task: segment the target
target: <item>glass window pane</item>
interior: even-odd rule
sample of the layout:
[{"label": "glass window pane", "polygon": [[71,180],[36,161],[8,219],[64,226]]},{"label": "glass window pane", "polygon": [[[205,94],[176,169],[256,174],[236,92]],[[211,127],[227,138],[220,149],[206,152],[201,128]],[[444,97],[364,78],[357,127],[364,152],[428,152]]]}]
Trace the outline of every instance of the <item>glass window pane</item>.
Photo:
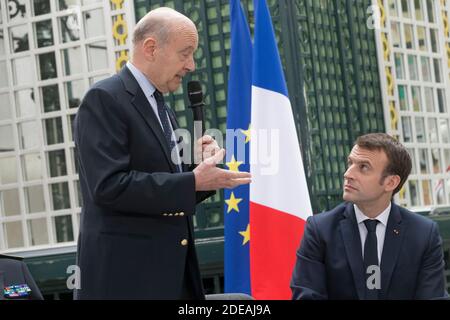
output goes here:
[{"label": "glass window pane", "polygon": [[6,247],[9,248],[16,248],[23,247],[24,245],[23,233],[22,226],[22,222],[20,221],[16,221],[14,222],[5,222],[4,225],[5,238],[7,243],[6,242]]},{"label": "glass window pane", "polygon": [[8,13],[9,13],[8,17],[8,21],[10,22],[14,22],[14,23],[27,20],[28,16],[28,13],[26,9],[26,4],[27,0],[16,0],[14,1],[8,1]]},{"label": "glass window pane", "polygon": [[14,59],[12,63],[13,67],[14,85],[33,85],[34,81],[34,67],[30,56]]},{"label": "glass window pane", "polygon": [[401,37],[400,28],[400,24],[396,22],[392,22],[391,25],[392,36],[393,46],[397,48],[400,48],[401,46]]},{"label": "glass window pane", "polygon": [[424,205],[430,205],[432,200],[432,192],[430,184],[430,180],[423,180],[422,183],[422,185]]},{"label": "glass window pane", "polygon": [[409,1],[407,0],[401,0],[402,11],[404,19],[405,18],[411,18],[411,11],[409,5]]},{"label": "glass window pane", "polygon": [[419,199],[417,181],[415,180],[412,180],[408,181],[409,190],[410,200],[412,206],[416,206],[419,205]]},{"label": "glass window pane", "polygon": [[441,113],[446,113],[447,107],[446,108],[445,91],[442,89],[437,89],[437,95],[439,111]]},{"label": "glass window pane", "polygon": [[417,142],[426,142],[425,126],[424,119],[423,117],[416,117],[415,120],[416,132],[416,136]]},{"label": "glass window pane", "polygon": [[69,108],[77,108],[79,105],[85,92],[84,81],[82,80],[73,80],[75,81],[70,81],[65,83],[66,95]]},{"label": "glass window pane", "polygon": [[44,21],[40,21],[36,23],[35,24],[35,29],[37,45],[38,48],[54,45],[54,42],[52,24],[52,20],[46,20]]},{"label": "glass window pane", "polygon": [[41,93],[42,95],[44,112],[51,112],[56,111],[61,109],[60,104],[59,93],[57,84],[53,85],[47,86],[41,88]]},{"label": "glass window pane", "polygon": [[438,42],[439,44],[437,29],[430,29],[430,36],[431,48],[432,52],[437,53],[438,51]]},{"label": "glass window pane", "polygon": [[437,119],[435,118],[428,118],[428,127],[429,141],[432,143],[436,143],[439,141],[439,137],[437,125]]},{"label": "glass window pane", "polygon": [[39,131],[39,126],[37,122],[35,121],[26,121],[28,122],[23,122],[19,124],[18,123],[20,147],[23,149],[27,149],[36,147],[40,146]]},{"label": "glass window pane", "polygon": [[418,71],[417,61],[417,57],[413,55],[408,55],[408,62],[409,74],[410,80],[419,80]]},{"label": "glass window pane", "polygon": [[60,32],[61,40],[64,44],[65,43],[73,41],[78,41],[80,38],[80,30],[79,23],[77,15],[69,15],[71,16],[66,16],[59,18]]},{"label": "glass window pane", "polygon": [[50,13],[50,0],[33,0],[33,11],[35,16],[41,15],[45,14]]},{"label": "glass window pane", "polygon": [[401,117],[402,122],[403,136],[403,141],[406,142],[413,142],[411,123],[411,118],[408,116],[403,116],[405,117]]},{"label": "glass window pane", "polygon": [[424,20],[424,14],[422,6],[422,0],[414,0],[415,14],[416,19],[419,20]]},{"label": "glass window pane", "polygon": [[37,112],[37,106],[35,100],[34,90],[30,88],[26,89],[25,89],[18,91],[15,92],[16,107],[17,111],[17,116],[20,117],[35,116]]},{"label": "glass window pane", "polygon": [[69,137],[69,141],[73,141],[73,125],[76,114],[72,114],[67,117],[68,123]]},{"label": "glass window pane", "polygon": [[433,59],[434,69],[435,78],[435,82],[439,82],[438,83],[442,82],[442,77],[441,64],[441,60],[439,59]]},{"label": "glass window pane", "polygon": [[431,150],[432,160],[433,169],[433,173],[441,173],[441,163],[440,150],[439,148],[435,148]]},{"label": "glass window pane", "polygon": [[2,93],[4,94],[0,94],[0,121],[4,120],[8,120],[11,119],[11,107],[9,99],[9,94],[7,93]]},{"label": "glass window pane", "polygon": [[398,15],[398,13],[397,2],[399,0],[388,0],[389,15],[395,17],[399,16]]},{"label": "glass window pane", "polygon": [[25,24],[17,26],[15,26],[10,28],[9,31],[10,37],[11,53],[16,53],[28,50],[30,49],[28,31],[28,26]]},{"label": "glass window pane", "polygon": [[99,9],[91,10],[84,13],[84,22],[85,28],[86,38],[101,36],[105,35],[103,13],[103,9]]},{"label": "glass window pane", "polygon": [[445,170],[447,173],[450,169],[450,149],[444,149],[444,162],[445,160],[444,165]]},{"label": "glass window pane", "polygon": [[6,62],[4,61],[0,61],[0,74],[2,75],[0,78],[0,88],[3,88],[8,87],[9,83],[8,77],[7,70]]},{"label": "glass window pane", "polygon": [[5,158],[0,158],[0,185],[8,184],[11,183],[15,183],[18,181],[17,176],[17,167],[16,158],[14,157],[7,157]]},{"label": "glass window pane", "polygon": [[406,89],[407,88],[403,85],[399,85],[398,88],[399,101],[400,105],[400,110],[404,111],[409,109],[408,97]]},{"label": "glass window pane", "polygon": [[26,187],[24,188],[25,200],[27,207],[27,212],[29,213],[44,212],[45,210],[44,192],[43,187],[42,185],[36,185],[38,186],[34,186]]},{"label": "glass window pane", "polygon": [[426,110],[429,112],[435,112],[434,95],[433,88],[425,87],[424,90],[425,100],[426,106]]},{"label": "glass window pane", "polygon": [[74,171],[77,175],[79,173],[78,162],[77,153],[75,148],[71,148],[72,161],[73,165],[73,173]]},{"label": "glass window pane", "polygon": [[0,191],[1,211],[3,216],[12,216],[19,215],[20,213],[20,207],[19,194],[18,189],[12,189],[10,190],[6,190]]},{"label": "glass window pane", "polygon": [[101,41],[103,42],[98,42],[87,45],[89,71],[92,71],[104,69],[108,68],[108,57],[106,43],[105,41]]},{"label": "glass window pane", "polygon": [[24,177],[25,181],[39,180],[42,179],[43,175],[42,170],[42,164],[41,157],[39,153],[33,153],[31,154],[27,154],[22,156],[22,162]]},{"label": "glass window pane", "polygon": [[64,75],[71,75],[83,72],[82,68],[82,64],[81,49],[78,45],[77,47],[73,47],[61,50],[62,61],[63,65]]},{"label": "glass window pane", "polygon": [[44,122],[45,128],[45,132],[46,144],[49,145],[61,143],[65,142],[64,141],[63,131],[62,124],[62,119],[61,117],[57,117],[55,118],[45,119]]},{"label": "glass window pane", "polygon": [[422,78],[423,81],[431,82],[432,80],[430,63],[430,59],[427,57],[421,57]]},{"label": "glass window pane", "polygon": [[80,187],[80,183],[79,180],[75,180],[74,183],[75,186],[74,187],[75,192],[76,204],[78,207],[82,207],[82,196]]},{"label": "glass window pane", "polygon": [[67,216],[60,216],[54,217],[54,223],[56,236],[56,240],[58,243],[65,242],[69,242],[74,241],[73,232],[72,220],[70,215],[65,215]]},{"label": "glass window pane", "polygon": [[414,49],[415,47],[414,35],[413,32],[412,25],[408,24],[406,24],[404,25],[404,29],[405,37],[404,35],[405,41],[405,47],[408,49]]},{"label": "glass window pane", "polygon": [[[5,42],[3,33],[3,29],[1,28],[0,28],[0,56],[1,56],[5,55],[6,51],[5,46]],[[1,16],[1,11],[0,14]]]},{"label": "glass window pane", "polygon": [[4,125],[0,126],[0,152],[5,152],[14,151],[15,147],[14,144],[13,133],[13,129],[12,125]]},{"label": "glass window pane", "polygon": [[417,27],[417,33],[419,49],[422,51],[427,51],[427,36],[425,27]]},{"label": "glass window pane", "polygon": [[67,182],[65,182],[61,183],[51,184],[50,187],[52,206],[52,210],[57,210],[66,209],[70,208],[70,202],[68,184]]},{"label": "glass window pane", "polygon": [[424,174],[429,173],[430,173],[429,167],[429,163],[427,149],[419,149],[419,157],[420,173]]},{"label": "glass window pane", "polygon": [[32,246],[43,245],[47,244],[49,243],[47,226],[47,222],[46,218],[39,218],[41,219],[37,219],[29,220],[28,223],[29,238]]},{"label": "glass window pane", "polygon": [[440,119],[440,126],[439,128],[441,136],[441,142],[445,143],[449,143],[450,142],[449,129],[449,124],[447,119]]},{"label": "glass window pane", "polygon": [[38,55],[38,59],[39,71],[40,80],[44,80],[54,78],[58,77],[57,76],[57,70],[56,66],[55,53],[53,52],[49,52],[42,54]]},{"label": "glass window pane", "polygon": [[433,184],[435,192],[434,191],[435,197],[435,202],[438,204],[444,204],[445,200],[445,190],[444,179],[441,179],[437,180],[433,180]]},{"label": "glass window pane", "polygon": [[416,86],[412,86],[411,89],[412,98],[413,102],[413,110],[416,111],[422,111],[421,100],[421,96],[420,87]]},{"label": "glass window pane", "polygon": [[394,57],[395,59],[395,63],[396,75],[397,79],[405,79],[404,65],[404,61],[403,54],[399,53],[395,53]]},{"label": "glass window pane", "polygon": [[426,0],[427,6],[428,21],[433,23],[435,22],[434,5],[435,0]]},{"label": "glass window pane", "polygon": [[64,10],[75,6],[79,4],[79,1],[77,0],[58,0],[58,6],[59,10]]},{"label": "glass window pane", "polygon": [[67,175],[66,159],[64,150],[57,150],[53,151],[50,151],[46,154],[48,155],[49,175],[51,177],[63,176]]}]

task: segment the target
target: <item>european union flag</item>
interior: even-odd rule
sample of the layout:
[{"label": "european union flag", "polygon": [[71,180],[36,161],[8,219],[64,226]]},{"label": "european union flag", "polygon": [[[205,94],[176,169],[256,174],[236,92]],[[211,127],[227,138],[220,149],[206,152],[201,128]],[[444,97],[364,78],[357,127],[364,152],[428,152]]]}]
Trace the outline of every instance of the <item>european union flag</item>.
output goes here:
[{"label": "european union flag", "polygon": [[[229,170],[250,172],[249,152],[251,106],[252,66],[252,44],[248,24],[239,0],[230,0],[231,39],[231,58],[229,71],[227,125],[226,158],[226,165]],[[225,204],[224,211],[225,223],[225,292],[237,292],[251,294],[250,275],[250,257],[249,250],[250,246],[249,211],[249,185],[243,185],[230,190],[224,190]],[[231,135],[229,130],[233,130],[235,134]]]}]

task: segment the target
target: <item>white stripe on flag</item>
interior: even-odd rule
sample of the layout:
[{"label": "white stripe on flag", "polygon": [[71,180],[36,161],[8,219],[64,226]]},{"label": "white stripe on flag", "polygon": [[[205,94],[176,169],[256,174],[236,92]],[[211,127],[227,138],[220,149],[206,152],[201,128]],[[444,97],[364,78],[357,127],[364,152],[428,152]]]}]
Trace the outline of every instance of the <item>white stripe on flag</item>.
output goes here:
[{"label": "white stripe on flag", "polygon": [[[252,86],[251,144],[250,145],[251,153],[250,157],[251,163],[252,182],[250,186],[250,201],[296,216],[305,220],[312,212],[299,144],[293,118],[292,108],[289,99],[280,93]],[[270,136],[271,129],[275,137],[274,141],[265,138]],[[266,163],[268,159],[260,154],[270,154],[270,163]]]}]

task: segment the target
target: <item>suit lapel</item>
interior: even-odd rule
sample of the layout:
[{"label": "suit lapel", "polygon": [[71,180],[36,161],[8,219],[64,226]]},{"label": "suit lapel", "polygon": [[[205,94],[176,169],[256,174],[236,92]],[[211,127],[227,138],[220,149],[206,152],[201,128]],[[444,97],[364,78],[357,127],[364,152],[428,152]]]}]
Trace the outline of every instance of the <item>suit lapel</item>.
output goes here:
[{"label": "suit lapel", "polygon": [[392,206],[387,225],[386,230],[380,267],[381,271],[381,283],[380,298],[384,299],[387,291],[389,287],[395,265],[400,251],[406,228],[406,225],[401,225],[402,221],[400,211],[398,206],[392,203]]},{"label": "suit lapel", "polygon": [[363,266],[361,242],[359,231],[357,224],[353,207],[352,203],[348,203],[345,212],[342,214],[346,217],[340,223],[341,231],[347,256],[347,258],[351,268],[357,292],[359,299],[364,299],[365,281]]},{"label": "suit lapel", "polygon": [[176,166],[172,163],[170,154],[164,134],[158,119],[155,114],[150,104],[138,83],[126,66],[121,69],[119,76],[122,80],[125,86],[127,91],[133,95],[131,102],[141,115],[156,137],[159,142],[167,160],[170,165],[173,172],[176,172]]}]

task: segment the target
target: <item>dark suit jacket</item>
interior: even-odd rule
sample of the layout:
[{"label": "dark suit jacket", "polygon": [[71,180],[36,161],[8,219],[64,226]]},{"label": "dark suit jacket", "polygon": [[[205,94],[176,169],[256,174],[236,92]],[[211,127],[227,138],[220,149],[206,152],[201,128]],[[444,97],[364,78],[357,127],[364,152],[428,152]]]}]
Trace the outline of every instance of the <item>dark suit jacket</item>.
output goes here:
[{"label": "dark suit jacket", "polygon": [[[0,255],[0,300],[14,300],[18,299],[23,300],[43,300],[41,293],[29,271],[26,265],[22,260],[22,258]],[[13,298],[9,298],[4,296],[4,288],[12,285],[27,285],[31,290],[28,296],[24,297]]]},{"label": "dark suit jacket", "polygon": [[[195,193],[195,175],[191,172],[178,173],[170,158],[169,149],[159,122],[142,90],[128,68],[124,67],[118,74],[95,84],[84,97],[74,122],[75,142],[78,154],[80,182],[83,200],[77,258],[81,273],[81,289],[75,292],[75,298],[82,299],[176,299],[180,297],[185,266],[190,276],[195,297],[200,299],[204,297],[194,243],[192,218],[196,204],[213,193]],[[172,127],[177,128],[175,117],[171,112]],[[181,244],[184,239],[188,239],[188,245]]]},{"label": "dark suit jacket", "polygon": [[[309,217],[300,248],[297,253],[297,260],[291,282],[291,287],[293,294],[293,299],[364,299],[365,279],[360,236],[352,203],[344,203],[330,211]],[[381,280],[380,299],[433,299],[446,297],[442,243],[436,223],[424,217],[393,204],[388,220],[380,267],[381,271]]]}]

